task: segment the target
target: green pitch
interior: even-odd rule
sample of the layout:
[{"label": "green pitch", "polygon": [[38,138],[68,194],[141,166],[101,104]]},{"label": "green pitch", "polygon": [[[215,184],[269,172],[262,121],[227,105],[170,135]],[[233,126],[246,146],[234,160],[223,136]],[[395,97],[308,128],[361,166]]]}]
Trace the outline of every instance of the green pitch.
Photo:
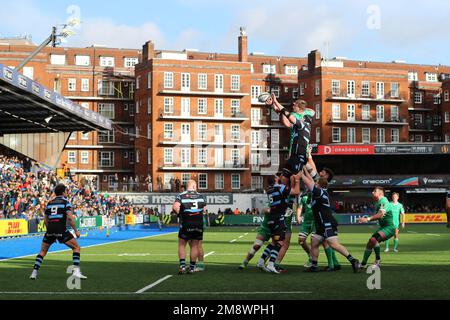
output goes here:
[{"label": "green pitch", "polygon": [[[71,263],[71,254],[67,252],[50,254],[45,260],[37,281],[28,280],[35,257],[17,259],[0,263],[0,299],[191,299],[380,299],[449,299],[450,251],[450,230],[443,225],[411,225],[400,233],[399,253],[382,253],[381,290],[368,290],[366,284],[369,275],[365,273],[354,274],[343,257],[338,257],[344,267],[341,271],[330,273],[323,272],[312,274],[303,272],[303,265],[307,258],[297,243],[296,233],[283,264],[288,269],[288,273],[278,275],[266,273],[255,268],[260,251],[246,270],[240,271],[238,267],[255,239],[254,228],[210,228],[205,233],[206,272],[190,275],[178,276],[177,235],[172,234],[82,249],[82,271],[89,279],[82,282],[82,290],[69,291],[66,286],[67,276],[66,269]],[[374,227],[362,226],[340,227],[340,240],[356,258],[361,259],[365,245]],[[135,293],[162,279],[165,280],[139,294]],[[326,266],[325,254],[321,252],[320,265]]]}]

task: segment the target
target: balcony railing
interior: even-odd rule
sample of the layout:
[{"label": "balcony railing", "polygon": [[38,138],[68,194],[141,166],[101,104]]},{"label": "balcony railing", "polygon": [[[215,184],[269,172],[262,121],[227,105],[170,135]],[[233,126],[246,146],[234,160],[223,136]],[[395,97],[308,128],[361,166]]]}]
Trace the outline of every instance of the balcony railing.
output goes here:
[{"label": "balcony railing", "polygon": [[208,121],[211,120],[218,121],[222,121],[241,122],[249,120],[245,114],[241,112],[234,114],[229,114],[229,116],[224,116],[224,114],[219,114],[213,115],[203,114],[183,113],[180,111],[167,112],[164,108],[159,109],[159,114],[161,119],[183,120],[187,119],[198,120],[204,120]]},{"label": "balcony railing", "polygon": [[230,161],[226,161],[222,164],[210,163],[205,164],[191,163],[183,163],[180,161],[176,161],[172,163],[168,164],[163,162],[163,161],[159,163],[159,168],[163,170],[191,170],[208,171],[212,171],[231,170],[229,171],[238,170],[249,170],[250,168],[244,162],[244,158],[240,162],[236,161],[234,162]]},{"label": "balcony railing", "polygon": [[408,125],[408,120],[403,118],[404,119],[382,119],[384,120],[370,118],[367,121],[367,118],[362,119],[362,118],[357,119],[359,118],[351,119],[345,118],[337,119],[332,116],[328,116],[328,123],[335,124],[357,124],[378,125]]},{"label": "balcony railing", "polygon": [[249,95],[250,89],[246,86],[241,85],[238,89],[230,86],[226,86],[220,89],[215,88],[214,86],[210,85],[205,89],[200,89],[197,87],[192,86],[188,87],[183,87],[180,85],[175,85],[171,88],[167,87],[163,84],[159,84],[158,89],[159,93],[164,94],[188,95],[203,96],[232,96],[241,97]]},{"label": "balcony railing", "polygon": [[332,100],[358,101],[378,101],[383,102],[381,101],[396,102],[401,102],[405,101],[404,97],[403,97],[398,93],[391,91],[386,94],[382,95],[378,95],[375,93],[370,93],[367,95],[363,95],[362,93],[348,94],[346,90],[342,90],[338,91],[329,90],[327,93],[327,99]]},{"label": "balcony railing", "polygon": [[410,125],[410,131],[420,131],[433,132],[434,130],[431,123],[426,124],[422,123],[413,123],[411,124]]},{"label": "balcony railing", "polygon": [[178,144],[191,145],[206,145],[213,144],[224,145],[228,145],[247,144],[244,138],[237,139],[233,139],[229,138],[228,140],[220,139],[220,136],[207,135],[206,139],[200,139],[199,137],[183,136],[181,134],[173,132],[172,137],[170,137],[164,133],[162,133],[158,136],[158,140],[160,144],[169,144],[174,145]]}]

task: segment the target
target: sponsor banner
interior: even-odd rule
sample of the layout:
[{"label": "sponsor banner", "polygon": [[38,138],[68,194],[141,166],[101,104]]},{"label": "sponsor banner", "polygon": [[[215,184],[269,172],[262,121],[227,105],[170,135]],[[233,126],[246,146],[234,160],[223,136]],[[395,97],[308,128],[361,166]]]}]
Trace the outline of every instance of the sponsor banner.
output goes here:
[{"label": "sponsor banner", "polygon": [[407,145],[375,145],[375,154],[386,154],[384,155],[393,154],[391,155],[400,154],[450,154],[450,144],[431,144],[427,145],[425,144],[415,145],[411,145],[405,144]]},{"label": "sponsor banner", "polygon": [[0,237],[9,237],[14,236],[27,235],[28,233],[28,223],[26,220],[20,219],[15,219],[11,220],[0,220]]},{"label": "sponsor banner", "polygon": [[[81,229],[86,228],[93,228],[97,227],[97,218],[95,217],[81,217],[76,220],[76,224],[77,228]],[[99,226],[101,226],[100,224]],[[100,222],[101,224],[101,221]]]},{"label": "sponsor banner", "polygon": [[134,223],[137,224],[143,224],[144,222],[144,216],[142,215],[135,215],[135,219]]},{"label": "sponsor banner", "polygon": [[443,214],[435,213],[417,213],[413,214],[406,214],[405,222],[408,224],[409,223],[417,224],[426,223],[445,223],[447,222],[447,218],[446,214],[442,213]]},{"label": "sponsor banner", "polygon": [[125,223],[128,225],[134,225],[135,223],[135,215],[131,214],[129,214],[125,216]]},{"label": "sponsor banner", "polygon": [[375,146],[371,145],[350,145],[338,146],[333,145],[329,146],[319,146],[318,149],[318,155],[374,155],[375,151]]},{"label": "sponsor banner", "polygon": [[[116,196],[123,197],[130,201],[135,205],[148,206],[168,205],[172,205],[175,201],[178,194],[170,193],[150,193],[152,194],[145,193],[129,194],[118,193],[112,194]],[[206,197],[207,205],[232,205],[234,199],[232,194],[222,194],[220,193],[208,194],[204,193],[206,194],[201,194]]]},{"label": "sponsor banner", "polygon": [[[214,219],[219,221],[220,222],[222,218],[224,223],[217,223],[211,225],[222,225],[220,224],[227,225],[259,225],[261,224],[263,220],[263,216],[243,215],[226,215],[223,217],[218,218]],[[292,221],[295,225],[296,221],[296,220],[294,216]]]},{"label": "sponsor banner", "polygon": [[331,182],[331,185],[338,186],[360,186],[365,187],[386,186],[411,187],[425,187],[446,186],[450,184],[450,176],[417,176],[413,177],[403,176],[352,176],[348,177],[338,176]]}]

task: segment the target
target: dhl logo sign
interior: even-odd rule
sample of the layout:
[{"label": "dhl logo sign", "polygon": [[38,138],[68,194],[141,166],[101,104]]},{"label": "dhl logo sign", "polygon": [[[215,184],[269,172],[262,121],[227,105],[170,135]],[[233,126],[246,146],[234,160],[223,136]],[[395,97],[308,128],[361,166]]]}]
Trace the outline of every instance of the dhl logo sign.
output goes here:
[{"label": "dhl logo sign", "polygon": [[447,218],[445,214],[407,214],[406,217],[406,223],[445,223],[447,222]]},{"label": "dhl logo sign", "polygon": [[9,235],[20,234],[21,232],[21,225],[20,221],[16,221],[18,222],[8,222],[8,227],[6,232],[8,236]]},{"label": "dhl logo sign", "polygon": [[0,237],[5,236],[10,236],[23,235],[28,234],[28,224],[26,220],[0,220]]}]

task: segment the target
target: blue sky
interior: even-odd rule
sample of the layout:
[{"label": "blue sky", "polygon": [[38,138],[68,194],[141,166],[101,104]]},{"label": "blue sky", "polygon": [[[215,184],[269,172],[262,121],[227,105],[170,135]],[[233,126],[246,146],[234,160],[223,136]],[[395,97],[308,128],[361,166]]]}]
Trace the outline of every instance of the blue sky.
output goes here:
[{"label": "blue sky", "polygon": [[0,21],[0,36],[12,36],[26,33],[32,34],[35,42],[39,42],[46,37],[52,24],[64,22],[69,16],[67,10],[72,5],[79,7],[82,24],[76,35],[68,41],[67,46],[88,46],[94,43],[123,48],[140,48],[146,40],[154,40],[158,49],[179,50],[187,48],[196,48],[202,51],[233,53],[237,51],[237,38],[240,26],[246,26],[249,37],[249,50],[263,52],[267,54],[285,56],[304,56],[313,49],[319,49],[330,57],[339,56],[363,60],[381,61],[404,60],[410,63],[439,64],[450,65],[450,2],[437,0],[418,1],[390,0],[369,1],[359,0],[226,0],[178,0],[150,1],[130,0],[126,1],[88,0],[17,0],[2,4],[2,14]]}]

